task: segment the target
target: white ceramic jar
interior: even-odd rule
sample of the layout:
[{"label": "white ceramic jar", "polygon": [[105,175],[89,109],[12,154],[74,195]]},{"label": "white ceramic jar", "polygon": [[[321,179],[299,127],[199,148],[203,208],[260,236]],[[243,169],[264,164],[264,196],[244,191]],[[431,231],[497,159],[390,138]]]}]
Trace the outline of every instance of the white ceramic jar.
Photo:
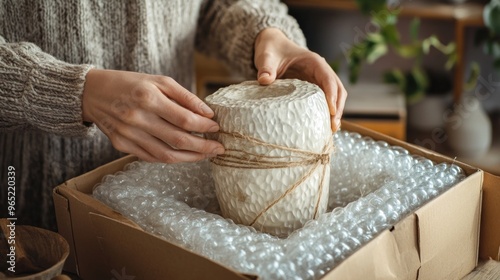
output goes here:
[{"label": "white ceramic jar", "polygon": [[222,143],[227,153],[212,160],[212,172],[215,183],[217,196],[223,215],[237,223],[253,226],[258,230],[279,236],[286,236],[309,220],[326,211],[328,197],[330,170],[329,160],[332,149],[332,135],[329,112],[325,96],[321,89],[315,85],[301,80],[276,80],[272,85],[262,87],[255,81],[250,81],[220,89],[206,98],[206,102],[215,112],[215,121],[219,123],[221,131],[208,136]]},{"label": "white ceramic jar", "polygon": [[471,95],[469,95],[464,97],[462,101],[454,107],[452,112],[447,116],[446,131],[449,138],[448,144],[458,156],[471,159],[478,158],[486,154],[490,147],[492,142],[492,125],[489,118],[478,99]]}]

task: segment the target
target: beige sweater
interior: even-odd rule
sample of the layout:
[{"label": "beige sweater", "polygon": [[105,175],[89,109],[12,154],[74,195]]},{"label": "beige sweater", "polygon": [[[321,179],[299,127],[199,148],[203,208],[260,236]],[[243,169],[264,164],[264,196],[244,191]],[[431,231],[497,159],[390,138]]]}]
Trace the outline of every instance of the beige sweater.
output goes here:
[{"label": "beige sweater", "polygon": [[[91,67],[126,70],[171,76],[187,89],[193,89],[193,54],[195,49],[216,56],[238,72],[250,78],[255,78],[255,69],[252,61],[254,40],[259,31],[267,27],[277,27],[298,44],[305,46],[305,39],[295,20],[288,16],[286,6],[274,0],[215,0],[211,1],[195,0],[142,0],[120,1],[94,0],[42,1],[18,0],[0,0],[0,182],[5,186],[8,165],[16,169],[16,215],[18,223],[35,225],[51,229],[56,228],[51,192],[56,185],[121,156],[111,145],[107,138],[93,125],[87,127],[82,123],[81,98],[86,74]],[[0,217],[6,217],[7,187],[0,187]]]}]

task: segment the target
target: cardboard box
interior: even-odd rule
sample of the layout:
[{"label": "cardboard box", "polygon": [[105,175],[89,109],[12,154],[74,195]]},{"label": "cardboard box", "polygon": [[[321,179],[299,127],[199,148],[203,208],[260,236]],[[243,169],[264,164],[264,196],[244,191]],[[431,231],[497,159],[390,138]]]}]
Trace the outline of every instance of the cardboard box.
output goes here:
[{"label": "cardboard box", "polygon": [[[491,175],[467,165],[455,161],[467,173],[467,178],[399,222],[390,230],[386,230],[360,249],[330,272],[322,279],[458,279],[466,275],[476,266],[479,254],[481,258],[498,258],[500,243],[500,178]],[[258,279],[257,276],[245,275],[184,249],[161,238],[145,232],[134,223],[90,196],[93,188],[104,175],[120,171],[128,163],[137,159],[132,156],[128,156],[108,164],[68,181],[54,189],[54,198],[59,229],[60,233],[68,240],[72,251],[64,269],[77,273],[82,279],[128,279],[133,276],[138,279]],[[451,159],[349,123],[344,122],[342,127],[350,131],[356,131],[373,139],[386,141],[390,144],[404,147],[414,154],[420,155],[437,162],[453,162]],[[481,185],[484,190],[481,239],[479,241],[479,230],[481,210]]]}]

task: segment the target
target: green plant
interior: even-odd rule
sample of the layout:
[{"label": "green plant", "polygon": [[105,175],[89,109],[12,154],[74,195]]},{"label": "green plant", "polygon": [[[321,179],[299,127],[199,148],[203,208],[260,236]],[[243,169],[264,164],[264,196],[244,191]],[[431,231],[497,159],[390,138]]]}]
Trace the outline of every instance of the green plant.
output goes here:
[{"label": "green plant", "polygon": [[361,68],[364,63],[373,63],[386,54],[392,49],[398,55],[404,59],[412,59],[413,65],[410,70],[406,71],[396,68],[384,73],[383,77],[385,82],[398,85],[402,92],[406,94],[407,102],[411,103],[416,101],[423,97],[429,86],[429,78],[427,72],[423,69],[422,61],[425,55],[429,54],[432,48],[437,50],[447,57],[447,61],[445,65],[445,70],[450,70],[454,65],[457,59],[455,42],[444,44],[434,35],[421,39],[419,37],[420,21],[417,19],[413,19],[409,27],[410,42],[406,43],[402,42],[400,34],[396,26],[399,12],[398,8],[389,8],[384,0],[356,0],[362,12],[370,16],[370,23],[377,27],[377,31],[367,33],[365,37],[359,42],[353,45],[347,53],[348,61],[349,78],[351,83],[357,82]]},{"label": "green plant", "polygon": [[484,22],[486,27],[478,30],[475,35],[475,41],[476,45],[483,45],[484,52],[489,55],[493,56],[493,65],[495,69],[500,70],[500,0],[491,0],[485,7],[483,12],[483,16]]}]

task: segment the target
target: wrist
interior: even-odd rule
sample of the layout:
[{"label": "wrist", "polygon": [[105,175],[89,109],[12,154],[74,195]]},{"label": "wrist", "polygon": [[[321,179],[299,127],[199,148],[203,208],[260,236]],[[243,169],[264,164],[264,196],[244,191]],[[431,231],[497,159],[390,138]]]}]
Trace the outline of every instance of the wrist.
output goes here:
[{"label": "wrist", "polygon": [[99,73],[101,70],[93,68],[88,71],[85,77],[85,81],[82,96],[82,119],[84,123],[93,123],[94,121],[92,117],[90,101],[92,93],[96,90],[98,82],[96,80],[98,79]]},{"label": "wrist", "polygon": [[266,28],[259,32],[255,40],[254,46],[257,48],[259,44],[260,45],[270,40],[287,39],[286,35],[279,29],[278,28],[268,27],[270,28]]}]

